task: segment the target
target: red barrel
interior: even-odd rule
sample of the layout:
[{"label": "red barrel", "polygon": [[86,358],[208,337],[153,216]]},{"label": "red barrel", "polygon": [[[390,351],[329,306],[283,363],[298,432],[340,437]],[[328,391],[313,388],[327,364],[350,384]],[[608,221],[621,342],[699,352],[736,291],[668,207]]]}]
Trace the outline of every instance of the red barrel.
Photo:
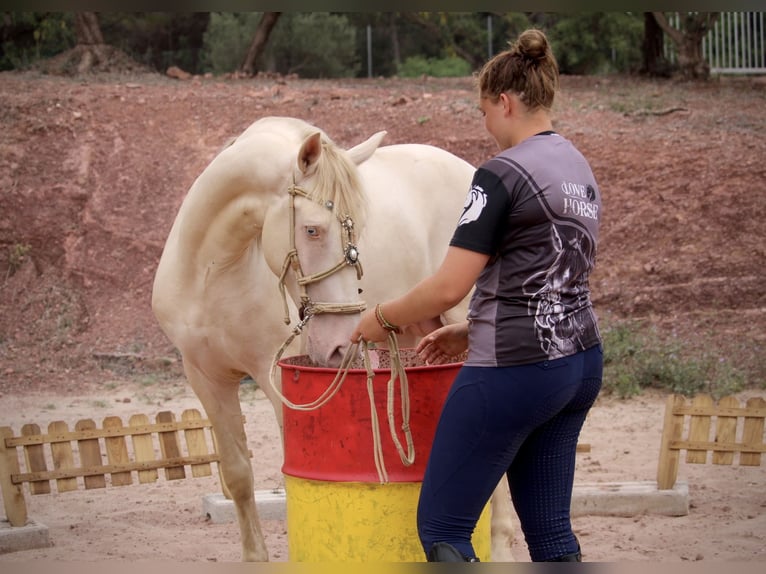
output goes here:
[{"label": "red barrel", "polygon": [[[379,477],[375,463],[371,407],[367,384],[367,371],[363,368],[350,369],[341,388],[329,402],[319,409],[304,412],[284,406],[284,426],[285,448],[283,472],[288,475],[315,480],[377,482]],[[415,461],[409,468],[402,463],[390,430],[388,418],[388,388],[391,375],[390,368],[375,368],[373,382],[375,406],[379,423],[384,464],[391,482],[416,482],[422,480],[439,416],[450,386],[462,364],[426,365],[419,361],[413,349],[401,349],[400,354],[408,381],[410,408],[410,425],[415,451]],[[282,371],[282,393],[294,404],[309,404],[322,394],[333,382],[339,370],[313,366],[307,356],[284,358],[279,364]],[[406,453],[407,444],[402,427],[402,409],[400,380],[393,383],[395,431]],[[388,351],[377,350],[382,364],[387,362]]]}]

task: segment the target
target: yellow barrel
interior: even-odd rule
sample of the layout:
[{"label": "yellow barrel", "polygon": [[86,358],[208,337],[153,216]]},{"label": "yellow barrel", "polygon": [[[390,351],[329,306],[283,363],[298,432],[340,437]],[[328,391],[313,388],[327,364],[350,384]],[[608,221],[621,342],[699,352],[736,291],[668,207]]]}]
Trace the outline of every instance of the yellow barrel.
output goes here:
[{"label": "yellow barrel", "polygon": [[[296,562],[425,562],[425,556],[417,534],[416,513],[419,492],[438,417],[450,386],[462,363],[435,366],[417,365],[417,356],[412,349],[402,349],[401,354],[405,365],[409,389],[410,424],[415,451],[415,462],[408,467],[401,461],[389,429],[387,400],[390,369],[376,369],[373,382],[376,411],[379,422],[383,460],[388,482],[382,483],[375,461],[371,404],[367,389],[367,372],[363,369],[351,369],[338,393],[320,409],[304,411],[284,407],[284,417],[286,512],[289,560]],[[328,388],[337,375],[337,370],[313,366],[307,356],[287,357],[281,361],[283,395],[293,404],[311,403]],[[490,559],[489,509],[485,508],[473,536],[474,548],[482,562]],[[397,382],[393,408],[399,440],[406,450],[405,436],[401,429],[401,399]]]}]

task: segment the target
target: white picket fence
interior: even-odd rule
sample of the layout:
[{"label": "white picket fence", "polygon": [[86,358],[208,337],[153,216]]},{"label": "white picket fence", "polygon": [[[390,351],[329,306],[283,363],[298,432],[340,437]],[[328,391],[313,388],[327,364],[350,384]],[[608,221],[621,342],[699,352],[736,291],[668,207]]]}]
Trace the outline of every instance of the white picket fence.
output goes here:
[{"label": "white picket fence", "polygon": [[[703,40],[702,49],[710,68],[711,74],[766,74],[766,36],[764,12],[722,12],[713,27]],[[675,47],[666,37],[665,48],[665,55],[671,62],[675,62]],[[680,15],[676,13],[669,18],[671,25],[680,29]]]}]

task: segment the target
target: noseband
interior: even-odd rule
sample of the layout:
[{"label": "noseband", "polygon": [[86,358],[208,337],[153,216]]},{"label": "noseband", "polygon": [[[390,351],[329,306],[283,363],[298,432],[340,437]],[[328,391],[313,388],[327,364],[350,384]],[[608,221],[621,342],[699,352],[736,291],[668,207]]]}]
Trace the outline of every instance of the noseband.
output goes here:
[{"label": "noseband", "polygon": [[[336,215],[341,227],[341,237],[344,247],[342,259],[334,266],[322,272],[307,275],[303,273],[295,244],[295,197],[300,196],[315,202],[315,199],[304,190],[294,183],[288,188],[289,200],[289,223],[290,249],[285,258],[279,280],[279,288],[284,302],[285,318],[285,323],[290,324],[289,311],[285,289],[285,281],[288,270],[292,269],[295,274],[297,283],[300,290],[299,324],[297,328],[300,330],[313,315],[324,313],[349,314],[363,311],[367,306],[364,302],[337,303],[312,301],[308,294],[307,286],[313,283],[318,282],[348,266],[355,267],[358,280],[362,277],[363,271],[359,258],[354,228],[354,223],[351,217],[347,215]],[[334,210],[334,203],[328,200],[324,205],[328,210]]]}]

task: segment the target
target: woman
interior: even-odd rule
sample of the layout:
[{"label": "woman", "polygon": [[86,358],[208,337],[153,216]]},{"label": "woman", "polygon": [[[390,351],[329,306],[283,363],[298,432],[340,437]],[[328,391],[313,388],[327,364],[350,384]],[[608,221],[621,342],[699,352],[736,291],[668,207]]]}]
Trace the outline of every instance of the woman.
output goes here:
[{"label": "woman", "polygon": [[417,350],[428,363],[441,363],[468,349],[468,356],[450,390],[435,435],[418,503],[418,532],[428,561],[476,561],[470,538],[482,510],[503,474],[507,475],[514,505],[533,561],[581,561],[580,547],[571,527],[570,510],[577,443],[581,427],[601,388],[602,366],[601,340],[589,295],[588,277],[594,266],[602,197],[587,161],[571,142],[552,130],[551,109],[558,84],[558,68],[545,34],[532,28],[522,33],[509,49],[491,59],[478,74],[480,106],[487,130],[502,151],[477,169],[461,216],[441,268],[400,297],[380,304],[362,315],[351,341],[384,341],[389,331],[439,315],[461,301],[475,285],[467,321],[436,330],[421,341]]}]

